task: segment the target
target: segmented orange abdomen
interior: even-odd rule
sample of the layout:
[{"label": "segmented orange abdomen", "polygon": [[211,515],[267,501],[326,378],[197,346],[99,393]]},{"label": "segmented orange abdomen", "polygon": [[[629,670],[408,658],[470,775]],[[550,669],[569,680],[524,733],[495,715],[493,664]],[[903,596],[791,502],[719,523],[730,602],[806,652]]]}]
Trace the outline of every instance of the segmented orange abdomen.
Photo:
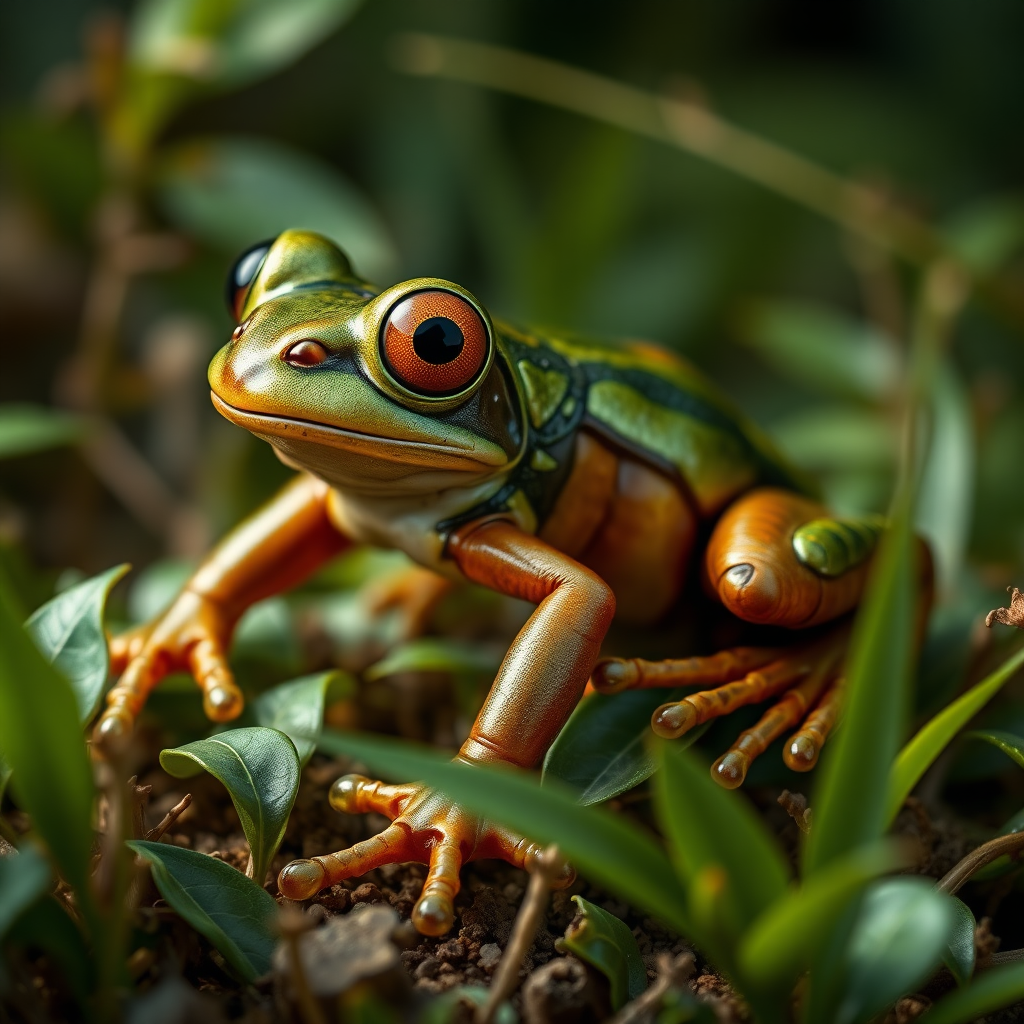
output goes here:
[{"label": "segmented orange abdomen", "polygon": [[797,628],[825,622],[853,608],[860,598],[870,563],[870,557],[838,576],[824,577],[800,562],[792,540],[800,525],[829,516],[826,509],[817,502],[780,489],[766,488],[751,491],[728,508],[717,524],[707,547],[705,569],[712,587],[729,610],[746,621]]}]

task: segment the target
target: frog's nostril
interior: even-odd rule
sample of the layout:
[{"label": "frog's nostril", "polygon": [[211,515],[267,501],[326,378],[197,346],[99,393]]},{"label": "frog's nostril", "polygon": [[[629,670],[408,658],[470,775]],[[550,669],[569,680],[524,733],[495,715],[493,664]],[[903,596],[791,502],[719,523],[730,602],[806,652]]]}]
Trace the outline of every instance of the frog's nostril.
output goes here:
[{"label": "frog's nostril", "polygon": [[300,367],[305,367],[319,365],[327,359],[329,354],[324,345],[313,339],[304,339],[293,344],[283,353],[282,359],[290,365]]}]

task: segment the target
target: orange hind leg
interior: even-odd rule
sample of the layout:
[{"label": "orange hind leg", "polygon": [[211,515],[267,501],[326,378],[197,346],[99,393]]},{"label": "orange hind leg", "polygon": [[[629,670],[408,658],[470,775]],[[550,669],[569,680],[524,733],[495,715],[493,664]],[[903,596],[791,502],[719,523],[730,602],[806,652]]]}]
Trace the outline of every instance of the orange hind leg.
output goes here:
[{"label": "orange hind leg", "polygon": [[[670,739],[745,705],[780,698],[751,729],[746,730],[712,768],[713,778],[731,789],[741,784],[753,760],[786,730],[799,726],[785,747],[784,758],[790,769],[807,771],[815,765],[825,740],[837,720],[849,626],[845,620],[822,634],[819,630],[807,641],[784,649],[742,647],[701,658],[648,662],[638,659],[605,659],[594,670],[593,685],[601,693],[633,688],[693,686],[708,688],[656,709],[651,728]],[[710,591],[733,613],[747,622],[798,629],[813,627],[839,619],[856,606],[862,594],[880,524],[873,518],[838,520],[812,500],[783,490],[761,489],[745,495],[726,510],[713,532],[706,550],[705,575]]]}]

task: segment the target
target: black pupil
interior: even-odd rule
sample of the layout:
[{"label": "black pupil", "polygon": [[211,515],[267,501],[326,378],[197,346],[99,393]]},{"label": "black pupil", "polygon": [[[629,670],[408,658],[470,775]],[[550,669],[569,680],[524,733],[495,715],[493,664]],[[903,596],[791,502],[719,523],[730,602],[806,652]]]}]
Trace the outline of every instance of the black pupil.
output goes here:
[{"label": "black pupil", "polygon": [[452,361],[460,355],[464,346],[464,335],[459,326],[451,319],[444,317],[432,317],[423,321],[416,329],[413,336],[413,345],[416,353],[423,361],[436,365],[444,364]]},{"label": "black pupil", "polygon": [[240,290],[247,288],[253,281],[263,261],[274,240],[267,240],[252,247],[239,257],[228,276],[226,291],[227,306],[233,311]]}]

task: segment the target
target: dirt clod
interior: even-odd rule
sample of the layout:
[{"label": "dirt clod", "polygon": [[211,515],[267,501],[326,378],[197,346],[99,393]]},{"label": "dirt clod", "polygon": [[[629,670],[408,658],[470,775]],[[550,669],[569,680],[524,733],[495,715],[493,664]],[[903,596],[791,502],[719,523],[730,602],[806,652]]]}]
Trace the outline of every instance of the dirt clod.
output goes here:
[{"label": "dirt clod", "polygon": [[553,960],[531,973],[525,981],[522,991],[522,1012],[524,1024],[588,1024],[606,1020],[611,1015],[607,986],[600,986],[595,977],[581,962],[572,956]]}]

